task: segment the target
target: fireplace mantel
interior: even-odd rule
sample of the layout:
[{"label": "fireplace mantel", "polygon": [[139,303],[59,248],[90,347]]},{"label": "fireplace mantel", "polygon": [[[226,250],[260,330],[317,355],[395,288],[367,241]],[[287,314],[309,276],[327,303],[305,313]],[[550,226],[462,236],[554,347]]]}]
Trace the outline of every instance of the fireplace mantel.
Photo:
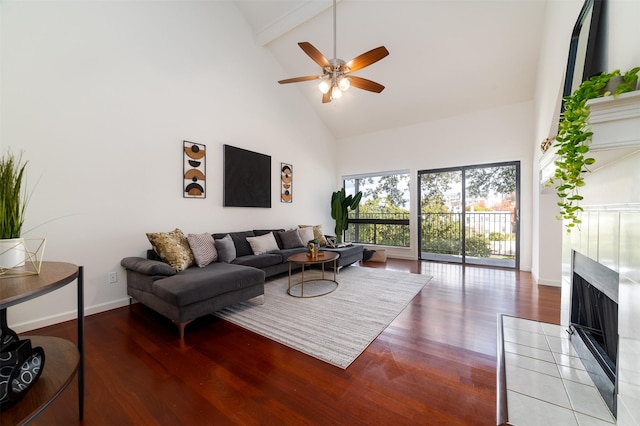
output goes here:
[{"label": "fireplace mantel", "polygon": [[593,133],[592,142],[590,147],[591,151],[598,151],[623,148],[640,148],[640,90],[624,93],[615,98],[611,96],[594,99],[586,102],[590,109],[590,121]]},{"label": "fireplace mantel", "polygon": [[[626,156],[640,149],[640,89],[632,92],[621,94],[616,97],[608,96],[591,100],[586,103],[590,109],[590,122],[593,133],[589,155],[595,159],[596,163],[592,166],[591,171],[596,170],[610,163]],[[540,157],[540,184],[544,189],[555,172],[555,162],[558,158],[555,147],[551,147]]]}]

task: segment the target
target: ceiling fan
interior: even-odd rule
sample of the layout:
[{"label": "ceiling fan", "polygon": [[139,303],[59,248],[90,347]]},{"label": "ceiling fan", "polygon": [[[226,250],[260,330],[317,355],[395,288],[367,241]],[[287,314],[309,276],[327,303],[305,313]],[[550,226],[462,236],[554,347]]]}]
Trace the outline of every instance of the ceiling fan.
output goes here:
[{"label": "ceiling fan", "polygon": [[278,81],[278,83],[283,84],[315,80],[320,80],[319,89],[322,93],[322,102],[327,103],[339,98],[351,86],[379,94],[385,87],[379,83],[360,77],[351,74],[380,60],[390,54],[383,45],[362,54],[347,62],[336,57],[336,0],[333,0],[334,58],[329,60],[309,42],[298,42],[300,47],[308,56],[322,68],[323,75],[297,77]]}]

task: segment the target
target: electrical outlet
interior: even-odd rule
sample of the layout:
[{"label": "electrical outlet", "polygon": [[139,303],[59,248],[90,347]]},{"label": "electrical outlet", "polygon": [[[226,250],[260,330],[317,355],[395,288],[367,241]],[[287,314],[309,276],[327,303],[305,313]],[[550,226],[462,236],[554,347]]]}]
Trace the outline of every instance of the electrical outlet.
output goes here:
[{"label": "electrical outlet", "polygon": [[109,272],[108,277],[108,283],[117,283],[118,279],[117,278],[117,272]]}]

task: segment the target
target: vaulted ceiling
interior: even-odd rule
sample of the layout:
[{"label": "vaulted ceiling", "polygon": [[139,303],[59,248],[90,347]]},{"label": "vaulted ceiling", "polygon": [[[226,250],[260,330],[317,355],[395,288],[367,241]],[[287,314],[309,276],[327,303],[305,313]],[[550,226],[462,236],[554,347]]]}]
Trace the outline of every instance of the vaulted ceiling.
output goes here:
[{"label": "vaulted ceiling", "polygon": [[[340,100],[323,105],[316,81],[280,85],[282,91],[301,91],[337,139],[444,118],[533,99],[546,4],[545,0],[342,0],[337,3],[337,57],[346,61],[373,48],[383,45],[391,52],[388,57],[354,74],[377,82],[387,87],[380,95],[351,87]],[[320,74],[322,70],[296,44],[301,41],[310,42],[329,59],[333,59],[333,0],[234,0],[253,30],[257,42],[269,50],[285,71],[279,79]]]}]

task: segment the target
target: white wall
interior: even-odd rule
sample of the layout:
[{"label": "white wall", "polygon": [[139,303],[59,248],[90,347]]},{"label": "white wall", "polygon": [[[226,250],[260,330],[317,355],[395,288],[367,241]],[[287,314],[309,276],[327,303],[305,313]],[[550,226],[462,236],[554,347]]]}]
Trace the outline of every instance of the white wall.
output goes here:
[{"label": "white wall", "polygon": [[640,66],[640,25],[638,25],[638,18],[640,15],[640,1],[636,0],[610,0],[610,7],[609,11],[610,17],[608,45],[608,66],[610,70],[621,69],[623,72],[636,66]]},{"label": "white wall", "polygon": [[[10,1],[2,3],[1,32],[2,47],[1,86],[1,147],[23,152],[28,164],[29,187],[35,186],[24,229],[36,228],[25,237],[47,237],[45,260],[69,262],[85,266],[85,302],[88,314],[127,304],[124,271],[118,266],[122,257],[140,255],[149,247],[144,232],[167,231],[179,227],[185,232],[214,232],[295,226],[299,223],[323,224],[328,230],[333,228],[329,207],[331,192],[341,183],[335,178],[333,137],[312,113],[308,103],[294,91],[282,91],[276,82],[284,73],[264,48],[256,46],[250,30],[232,2],[110,2]],[[233,145],[272,156],[272,209],[222,208],[222,144]],[[75,284],[35,300],[9,309],[9,322],[18,332],[57,322],[75,316]],[[207,199],[185,199],[182,195],[182,144],[183,139],[207,145]],[[294,164],[294,202],[286,205],[279,200],[280,161]],[[119,283],[107,285],[107,273],[118,271]]]},{"label": "white wall", "polygon": [[[501,108],[482,111],[477,113],[400,128],[352,138],[339,140],[340,152],[338,159],[338,172],[340,176],[360,173],[407,169],[412,170],[411,217],[416,217],[415,182],[418,170],[511,161],[521,161],[521,247],[520,270],[531,270],[531,200],[532,152],[530,148],[533,132],[532,123],[533,103],[527,102]],[[411,221],[411,248],[405,251],[395,248],[388,251],[397,256],[417,258],[417,225]]]},{"label": "white wall", "polygon": [[532,182],[533,211],[532,274],[538,284],[561,286],[561,253],[562,223],[555,218],[559,212],[557,205],[557,197],[554,190],[541,187],[539,175],[540,170],[539,163],[542,152],[539,147],[544,138],[556,136],[569,46],[573,27],[583,4],[582,0],[561,1],[548,1],[538,72],[534,110],[535,130],[532,146],[534,160]]},{"label": "white wall", "polygon": [[[539,184],[539,161],[541,154],[539,145],[547,136],[556,136],[558,116],[571,33],[579,12],[583,4],[582,0],[569,1],[549,1],[545,28],[541,29],[545,35],[542,45],[535,101],[535,141],[534,145],[533,184],[534,218],[533,263],[532,274],[538,283],[559,286],[561,282],[561,245],[563,229],[560,222],[554,218],[558,211],[556,204],[557,198],[552,188],[542,193]],[[640,0],[609,0],[608,49],[607,67],[609,72],[620,68],[623,72],[640,64],[640,27],[637,22],[640,15]]]}]

